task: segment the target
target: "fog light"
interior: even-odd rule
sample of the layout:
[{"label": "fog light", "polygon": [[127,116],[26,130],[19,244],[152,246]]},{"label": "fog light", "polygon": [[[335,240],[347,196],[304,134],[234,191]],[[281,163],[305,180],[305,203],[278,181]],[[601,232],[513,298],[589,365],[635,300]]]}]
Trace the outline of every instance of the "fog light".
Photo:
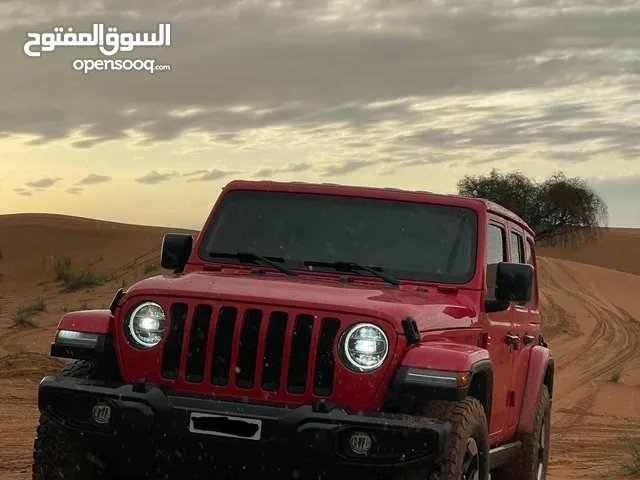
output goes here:
[{"label": "fog light", "polygon": [[111,417],[111,408],[109,405],[102,402],[98,402],[92,409],[92,418],[94,423],[99,426],[105,426],[109,424]]},{"label": "fog light", "polygon": [[372,446],[372,440],[371,436],[364,432],[353,432],[349,438],[349,444],[352,451],[357,454],[362,455],[366,455],[370,450]]}]

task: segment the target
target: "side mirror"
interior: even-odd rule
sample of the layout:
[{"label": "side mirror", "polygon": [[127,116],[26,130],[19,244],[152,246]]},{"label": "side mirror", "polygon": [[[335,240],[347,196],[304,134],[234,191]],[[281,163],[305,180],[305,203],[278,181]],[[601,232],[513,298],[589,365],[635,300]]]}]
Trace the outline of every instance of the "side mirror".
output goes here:
[{"label": "side mirror", "polygon": [[193,245],[193,236],[185,234],[167,233],[163,239],[161,253],[161,267],[165,269],[172,270],[176,272],[181,272],[186,265],[191,254]]},{"label": "side mirror", "polygon": [[512,302],[525,303],[531,300],[532,296],[534,273],[534,268],[528,264],[502,262],[497,265],[495,296],[497,301],[502,302]]}]

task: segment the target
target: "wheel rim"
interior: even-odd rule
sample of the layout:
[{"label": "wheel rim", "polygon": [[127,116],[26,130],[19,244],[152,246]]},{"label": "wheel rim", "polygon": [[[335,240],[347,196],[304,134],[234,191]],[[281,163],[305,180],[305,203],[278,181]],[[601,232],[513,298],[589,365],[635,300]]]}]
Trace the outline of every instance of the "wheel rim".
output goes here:
[{"label": "wheel rim", "polygon": [[547,426],[545,421],[543,420],[540,431],[539,445],[538,456],[538,461],[537,480],[543,480],[545,477],[545,456],[547,446],[546,443],[546,434]]},{"label": "wheel rim", "polygon": [[477,444],[474,438],[469,438],[466,447],[462,467],[461,480],[480,480],[480,461]]}]

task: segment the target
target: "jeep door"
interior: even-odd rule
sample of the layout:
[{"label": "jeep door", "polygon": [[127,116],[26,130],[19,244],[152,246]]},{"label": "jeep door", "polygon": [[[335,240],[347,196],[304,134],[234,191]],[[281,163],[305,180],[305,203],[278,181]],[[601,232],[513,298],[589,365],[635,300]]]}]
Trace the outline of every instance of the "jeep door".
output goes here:
[{"label": "jeep door", "polygon": [[[512,303],[513,315],[512,319],[514,332],[520,339],[520,344],[512,349],[513,365],[512,390],[512,406],[509,410],[509,419],[508,423],[509,433],[514,433],[517,427],[524,396],[526,392],[526,381],[531,353],[539,334],[539,318],[537,293],[536,289],[537,285],[534,285],[534,295],[529,303]],[[528,263],[535,267],[534,257],[533,240],[527,232],[517,224],[509,222],[509,247],[510,261],[516,263]]]},{"label": "jeep door", "polygon": [[[490,443],[494,445],[506,439],[506,431],[509,418],[509,393],[512,388],[513,368],[511,349],[506,340],[508,335],[513,334],[513,325],[512,320],[513,310],[510,306],[508,310],[500,312],[486,313],[485,322],[485,328],[490,336],[490,344],[488,348],[492,362],[494,372],[492,412],[490,426]],[[486,252],[486,277],[485,300],[495,300],[495,292],[497,265],[501,262],[508,261],[507,234],[508,229],[506,220],[490,214],[487,237]]]}]

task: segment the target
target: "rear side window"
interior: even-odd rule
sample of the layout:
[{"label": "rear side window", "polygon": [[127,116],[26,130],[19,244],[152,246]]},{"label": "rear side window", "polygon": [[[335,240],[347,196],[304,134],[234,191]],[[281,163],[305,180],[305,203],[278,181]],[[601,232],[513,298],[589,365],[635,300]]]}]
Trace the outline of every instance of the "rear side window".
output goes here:
[{"label": "rear side window", "polygon": [[523,237],[519,234],[511,231],[511,241],[510,245],[511,253],[511,261],[514,263],[525,263],[525,257]]},{"label": "rear side window", "polygon": [[495,300],[495,293],[497,266],[499,263],[507,261],[506,236],[504,228],[494,224],[489,224],[488,232],[487,245],[486,276],[486,298],[489,300]]},{"label": "rear side window", "polygon": [[[527,240],[525,244],[525,253],[526,263],[533,266],[534,270],[536,268],[534,255],[535,249],[531,241]],[[538,310],[537,285],[537,281],[535,273],[534,275],[534,280],[532,296],[531,300],[530,305],[531,310]]]},{"label": "rear side window", "polygon": [[[519,233],[511,232],[510,252],[511,258],[511,262],[516,263],[525,263],[525,250],[523,237]],[[526,308],[527,304],[526,302],[522,303],[516,303],[517,307]]]}]

